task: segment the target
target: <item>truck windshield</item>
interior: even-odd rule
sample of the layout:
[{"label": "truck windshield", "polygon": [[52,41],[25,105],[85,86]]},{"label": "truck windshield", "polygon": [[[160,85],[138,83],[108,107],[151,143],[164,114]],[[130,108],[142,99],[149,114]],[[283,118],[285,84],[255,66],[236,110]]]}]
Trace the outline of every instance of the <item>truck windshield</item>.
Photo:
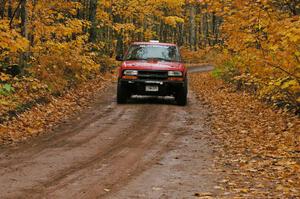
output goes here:
[{"label": "truck windshield", "polygon": [[165,61],[176,62],[180,62],[180,57],[178,49],[176,46],[172,46],[154,45],[132,45],[125,56],[125,60],[146,60],[155,59]]}]

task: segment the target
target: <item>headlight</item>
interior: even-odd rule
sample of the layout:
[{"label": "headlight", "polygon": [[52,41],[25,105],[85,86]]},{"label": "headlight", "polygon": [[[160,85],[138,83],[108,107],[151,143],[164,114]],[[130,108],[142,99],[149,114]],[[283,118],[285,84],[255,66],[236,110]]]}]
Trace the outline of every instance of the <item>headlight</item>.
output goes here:
[{"label": "headlight", "polygon": [[138,71],[136,70],[125,70],[123,74],[129,76],[134,76],[138,75]]},{"label": "headlight", "polygon": [[180,71],[168,71],[168,76],[176,77],[180,77],[183,76],[182,72]]}]

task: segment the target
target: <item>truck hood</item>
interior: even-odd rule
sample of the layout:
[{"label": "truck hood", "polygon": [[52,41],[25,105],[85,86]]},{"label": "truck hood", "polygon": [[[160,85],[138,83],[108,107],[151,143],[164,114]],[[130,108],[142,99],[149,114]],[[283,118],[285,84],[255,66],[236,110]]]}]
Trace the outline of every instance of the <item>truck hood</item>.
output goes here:
[{"label": "truck hood", "polygon": [[152,60],[146,61],[147,60],[143,60],[139,61],[124,61],[122,65],[122,68],[125,69],[144,70],[178,70],[183,71],[184,69],[184,67],[182,63],[178,62],[169,62]]}]

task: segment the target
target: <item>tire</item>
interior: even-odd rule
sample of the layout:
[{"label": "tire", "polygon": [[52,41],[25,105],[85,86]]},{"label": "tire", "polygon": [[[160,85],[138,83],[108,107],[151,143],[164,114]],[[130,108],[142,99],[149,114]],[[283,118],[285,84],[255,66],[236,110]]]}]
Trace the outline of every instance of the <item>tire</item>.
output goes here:
[{"label": "tire", "polygon": [[175,99],[178,105],[181,106],[185,106],[187,104],[187,100],[188,88],[187,80],[186,80],[183,87],[178,90],[178,92],[176,94]]},{"label": "tire", "polygon": [[118,82],[117,93],[117,103],[120,104],[124,104],[126,103],[128,98],[128,94],[126,88],[123,86],[121,82]]}]

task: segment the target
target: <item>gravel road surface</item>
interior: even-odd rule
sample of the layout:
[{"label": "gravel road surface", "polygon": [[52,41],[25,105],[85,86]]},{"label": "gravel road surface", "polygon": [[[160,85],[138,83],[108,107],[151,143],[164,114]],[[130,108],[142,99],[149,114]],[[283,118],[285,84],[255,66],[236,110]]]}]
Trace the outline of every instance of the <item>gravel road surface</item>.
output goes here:
[{"label": "gravel road surface", "polygon": [[[213,168],[213,148],[214,140],[210,137],[209,120],[209,108],[199,100],[191,91],[189,95],[189,104],[185,107],[177,106],[171,98],[136,97],[127,104],[118,106],[115,99],[116,85],[112,85],[103,92],[99,94],[89,108],[78,114],[70,120],[60,125],[54,130],[28,142],[12,147],[0,149],[0,198],[121,198],[193,198],[199,196],[215,196],[219,193],[215,189],[220,176]],[[211,66],[198,68],[196,67],[190,68],[191,73],[211,70]]]}]

